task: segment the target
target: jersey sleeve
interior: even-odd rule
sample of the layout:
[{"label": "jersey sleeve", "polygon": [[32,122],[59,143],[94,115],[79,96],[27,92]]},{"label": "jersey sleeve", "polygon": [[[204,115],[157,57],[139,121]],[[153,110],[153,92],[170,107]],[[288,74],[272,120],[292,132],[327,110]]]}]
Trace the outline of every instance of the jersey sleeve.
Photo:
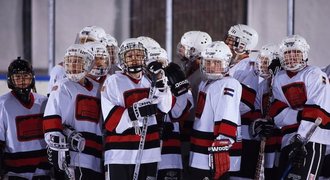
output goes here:
[{"label": "jersey sleeve", "polygon": [[124,106],[119,97],[122,96],[122,92],[118,92],[116,83],[115,79],[114,81],[110,75],[105,81],[101,90],[101,106],[102,112],[104,119],[104,126],[107,131],[111,132],[115,131],[117,133],[121,133],[130,128],[134,126],[133,125],[129,117],[127,110]]},{"label": "jersey sleeve", "polygon": [[238,81],[234,80],[230,81],[230,83],[226,83],[221,92],[217,89],[218,93],[213,92],[210,97],[210,100],[213,105],[211,106],[215,107],[214,111],[215,115],[214,117],[215,121],[214,134],[220,138],[229,138],[233,143],[236,138],[237,130],[237,126],[239,122],[240,117],[239,106],[241,98],[242,92],[242,87]]},{"label": "jersey sleeve", "polygon": [[183,122],[187,119],[191,109],[193,107],[193,103],[192,94],[190,90],[189,91],[175,98],[175,102],[174,105],[170,111],[169,114],[172,122]]}]

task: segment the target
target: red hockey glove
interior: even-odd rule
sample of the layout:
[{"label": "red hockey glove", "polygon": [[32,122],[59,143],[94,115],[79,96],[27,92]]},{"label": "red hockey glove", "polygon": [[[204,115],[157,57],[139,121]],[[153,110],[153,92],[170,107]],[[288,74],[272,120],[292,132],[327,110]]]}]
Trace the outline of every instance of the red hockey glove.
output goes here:
[{"label": "red hockey glove", "polygon": [[212,146],[208,148],[209,154],[209,165],[214,179],[218,179],[227,172],[229,171],[230,166],[229,149],[231,144],[229,140],[215,140],[212,144]]}]

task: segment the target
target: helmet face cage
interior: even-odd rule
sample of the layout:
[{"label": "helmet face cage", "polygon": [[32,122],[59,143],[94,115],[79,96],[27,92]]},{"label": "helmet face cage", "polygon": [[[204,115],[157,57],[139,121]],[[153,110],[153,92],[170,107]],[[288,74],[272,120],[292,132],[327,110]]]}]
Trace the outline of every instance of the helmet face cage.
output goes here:
[{"label": "helmet face cage", "polygon": [[34,72],[30,63],[26,61],[19,58],[18,58],[11,63],[8,68],[7,81],[8,87],[19,94],[23,94],[27,95],[35,85],[35,81]]},{"label": "helmet face cage", "polygon": [[305,67],[307,66],[308,53],[310,48],[310,47],[307,42],[304,38],[298,35],[293,35],[283,40],[280,46],[280,54],[279,52],[280,57],[281,65],[283,69],[295,72],[299,71]]},{"label": "helmet face cage", "polygon": [[256,60],[254,69],[257,75],[266,79],[270,77],[271,77],[271,73],[268,68],[272,61],[273,60],[277,58],[278,58],[278,46],[275,44],[267,44],[269,45],[264,45],[261,49],[259,54]]},{"label": "helmet face cage", "polygon": [[257,59],[254,65],[255,65],[255,71],[257,75],[266,79],[270,77],[271,77],[271,75],[268,69],[269,64],[270,66],[271,61],[268,56],[263,56],[259,55],[257,58]]},{"label": "helmet face cage", "polygon": [[120,47],[119,56],[121,65],[124,71],[131,73],[137,73],[142,71],[145,66],[145,64],[147,53],[145,48],[141,42],[139,42],[136,38],[132,38],[124,41]]},{"label": "helmet face cage", "polygon": [[107,49],[104,47],[96,47],[94,51],[94,65],[91,71],[90,72],[91,75],[101,77],[99,76],[103,76],[107,74],[111,66],[110,61],[109,55]]},{"label": "helmet face cage", "polygon": [[226,43],[232,50],[232,52],[234,52],[237,54],[242,54],[246,52],[254,49],[258,42],[258,35],[256,31],[252,28],[246,25],[240,24],[237,25],[233,26],[229,29],[228,34],[226,39]]},{"label": "helmet face cage", "polygon": [[84,78],[87,74],[87,73],[91,71],[92,68],[94,63],[94,59],[93,52],[90,50],[81,45],[76,44],[69,47],[69,48],[66,53],[64,59],[64,67],[66,74],[67,77],[72,81],[77,82]]},{"label": "helmet face cage", "polygon": [[225,60],[221,59],[203,59],[202,62],[202,71],[206,76],[209,79],[214,80],[223,78],[227,73],[229,70],[229,62]]},{"label": "helmet face cage", "polygon": [[229,69],[230,60],[232,56],[232,54],[229,48],[224,42],[220,41],[215,41],[210,45],[201,53],[202,61],[201,69],[203,74],[205,75],[207,79],[215,80],[216,79],[220,79],[226,75],[228,73]]},{"label": "helmet face cage", "polygon": [[118,46],[107,46],[107,50],[109,54],[110,62],[112,65],[118,64],[119,59],[118,54],[118,50],[119,50]]}]

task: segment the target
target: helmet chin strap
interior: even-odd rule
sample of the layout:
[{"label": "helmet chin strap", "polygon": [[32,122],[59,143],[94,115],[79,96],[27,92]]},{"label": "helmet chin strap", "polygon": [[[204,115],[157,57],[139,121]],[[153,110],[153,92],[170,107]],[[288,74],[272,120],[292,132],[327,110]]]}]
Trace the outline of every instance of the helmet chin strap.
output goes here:
[{"label": "helmet chin strap", "polygon": [[30,101],[30,96],[31,88],[28,88],[20,89],[17,88],[13,90],[13,91],[18,99],[24,103],[24,104],[28,104]]}]

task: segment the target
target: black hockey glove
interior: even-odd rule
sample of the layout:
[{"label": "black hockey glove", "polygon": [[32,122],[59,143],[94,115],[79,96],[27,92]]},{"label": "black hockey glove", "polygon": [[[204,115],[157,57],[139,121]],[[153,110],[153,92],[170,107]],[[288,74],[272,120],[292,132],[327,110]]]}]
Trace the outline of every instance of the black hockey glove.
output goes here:
[{"label": "black hockey glove", "polygon": [[250,129],[252,136],[255,137],[258,135],[261,137],[266,137],[266,138],[271,136],[274,132],[275,126],[274,128],[274,123],[272,121],[260,118],[259,118],[252,122]]},{"label": "black hockey glove", "polygon": [[163,122],[163,123],[160,127],[160,138],[163,140],[167,140],[171,137],[174,127],[172,123],[170,122]]},{"label": "black hockey glove", "polygon": [[157,61],[154,61],[152,62],[147,65],[147,69],[149,73],[156,74],[158,74],[162,68],[162,63],[161,63]]},{"label": "black hockey glove", "polygon": [[186,78],[184,73],[181,69],[180,66],[174,63],[170,63],[165,69],[165,75],[166,75],[168,79],[168,83],[171,88],[171,92],[176,96],[179,96],[185,93],[189,90],[190,87],[189,82]]},{"label": "black hockey glove", "polygon": [[54,132],[50,133],[48,142],[46,141],[48,145],[47,148],[47,153],[49,162],[53,165],[56,170],[66,170],[67,165],[70,163],[69,147],[67,141],[66,137],[61,133],[59,132]]},{"label": "black hockey glove", "polygon": [[281,69],[281,64],[279,58],[274,59],[272,60],[270,65],[268,67],[270,73],[274,76],[275,76],[277,72]]},{"label": "black hockey glove", "polygon": [[301,136],[298,134],[294,136],[291,144],[290,145],[292,149],[289,154],[289,160],[292,164],[292,167],[298,169],[304,166],[306,157],[307,155],[307,151],[304,144],[303,144]]},{"label": "black hockey glove", "polygon": [[154,99],[143,99],[139,101],[134,103],[131,107],[128,108],[128,114],[132,122],[133,121],[138,120],[148,116],[155,115],[157,110],[157,104],[155,104],[153,103]]}]

